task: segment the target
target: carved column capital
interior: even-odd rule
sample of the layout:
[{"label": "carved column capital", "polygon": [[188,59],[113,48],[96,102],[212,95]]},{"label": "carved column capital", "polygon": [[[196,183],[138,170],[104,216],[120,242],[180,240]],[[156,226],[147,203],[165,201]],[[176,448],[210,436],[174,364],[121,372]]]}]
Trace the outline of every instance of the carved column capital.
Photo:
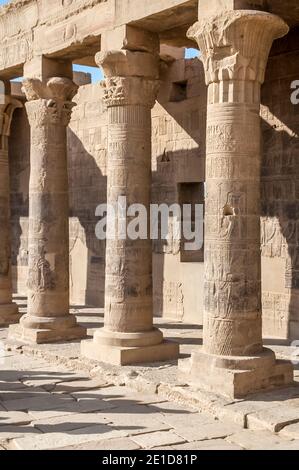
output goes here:
[{"label": "carved column capital", "polygon": [[153,108],[159,89],[159,61],[158,56],[149,53],[137,52],[123,50],[119,51],[100,52],[96,56],[96,61],[99,66],[103,68],[106,77],[102,84],[104,91],[104,96],[103,101],[107,107],[131,105],[138,105]]},{"label": "carved column capital", "polygon": [[22,89],[25,94],[28,101],[26,107],[29,119],[33,122],[47,122],[53,124],[67,126],[69,123],[71,116],[72,108],[76,105],[72,101],[78,90],[78,86],[73,83],[73,81],[67,78],[55,77],[46,81],[42,81],[38,79],[28,79],[24,80]]},{"label": "carved column capital", "polygon": [[196,41],[202,54],[201,58],[205,68],[206,80],[207,85],[231,82],[231,89],[235,86],[236,90],[216,90],[220,93],[219,101],[246,101],[246,91],[240,82],[253,82],[259,87],[264,81],[266,67],[269,53],[274,40],[287,34],[289,29],[286,23],[279,17],[269,13],[251,10],[237,10],[226,12],[218,16],[207,18],[194,24],[188,31],[188,37]]},{"label": "carved column capital", "polygon": [[110,77],[101,82],[104,89],[104,94],[103,101],[107,107],[130,105],[139,105],[151,108],[154,106],[159,88],[159,82],[156,80],[151,80],[139,77]]}]

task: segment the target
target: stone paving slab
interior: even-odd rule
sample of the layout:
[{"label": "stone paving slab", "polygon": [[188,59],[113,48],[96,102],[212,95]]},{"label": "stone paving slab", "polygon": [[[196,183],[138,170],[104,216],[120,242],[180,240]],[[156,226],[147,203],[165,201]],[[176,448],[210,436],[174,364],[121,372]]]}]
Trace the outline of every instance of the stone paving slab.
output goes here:
[{"label": "stone paving slab", "polygon": [[19,400],[34,398],[39,398],[41,397],[46,398],[50,396],[51,396],[48,392],[41,388],[30,388],[26,387],[28,388],[23,389],[3,391],[2,389],[0,392],[0,400],[5,408],[5,403],[8,402]]},{"label": "stone paving slab", "polygon": [[299,440],[299,423],[294,423],[296,424],[291,424],[287,426],[282,429],[279,435],[287,438]]},{"label": "stone paving slab", "polygon": [[267,429],[273,432],[279,432],[283,428],[289,424],[298,423],[299,421],[299,408],[293,407],[289,405],[284,404],[282,405],[278,405],[275,407],[270,407],[269,409],[265,409],[247,416],[247,424],[249,429]]},{"label": "stone paving slab", "polygon": [[79,401],[83,400],[99,398],[105,401],[110,402],[121,405],[124,403],[129,404],[130,402],[135,403],[137,402],[141,404],[149,404],[162,403],[166,401],[156,394],[149,394],[141,392],[137,392],[133,390],[123,386],[110,386],[108,390],[107,387],[95,390],[82,391],[71,393],[73,398]]},{"label": "stone paving slab", "polygon": [[146,406],[140,405],[130,405],[116,408],[105,412],[105,417],[116,426],[123,429],[128,429],[131,436],[153,432],[167,430],[173,427],[162,422],[159,418],[159,413],[151,412]]},{"label": "stone paving slab", "polygon": [[56,392],[65,393],[71,393],[75,392],[96,390],[108,387],[112,385],[102,379],[96,377],[91,380],[89,376],[84,380],[77,380],[62,382],[55,385],[53,392],[58,393]]},{"label": "stone paving slab", "polygon": [[70,414],[87,413],[101,411],[105,410],[109,410],[115,407],[115,405],[97,399],[95,400],[89,400],[77,402],[72,400],[63,405],[58,406],[53,409],[39,410],[41,409],[30,409],[30,415],[36,420],[48,419],[56,417],[63,416]]},{"label": "stone paving slab", "polygon": [[20,381],[16,380],[18,381],[12,382],[4,382],[0,381],[0,393],[4,392],[13,391],[23,390],[23,391],[27,389],[25,385]]},{"label": "stone paving slab", "polygon": [[194,424],[190,421],[189,426],[175,426],[175,432],[189,442],[213,439],[225,438],[237,432],[242,430],[242,428],[236,424],[230,423],[215,422],[202,424],[201,426]]},{"label": "stone paving slab", "polygon": [[91,413],[87,413],[73,414],[65,415],[47,419],[43,419],[31,422],[32,426],[44,433],[56,433],[72,431],[77,429],[86,428],[99,424],[108,424],[112,422],[105,414],[96,412]]},{"label": "stone paving slab", "polygon": [[37,429],[36,429],[31,426],[10,425],[12,426],[1,426],[0,429],[0,439],[3,440],[10,440],[14,439],[21,438],[26,435],[26,438],[30,439],[37,435],[41,435],[41,432]]},{"label": "stone paving slab", "polygon": [[132,440],[138,444],[141,448],[146,449],[151,449],[156,447],[172,445],[183,443],[185,442],[185,440],[172,431],[156,432],[134,436],[133,435]]},{"label": "stone paving slab", "polygon": [[124,450],[128,451],[133,450],[139,450],[140,446],[129,438],[119,438],[115,439],[105,440],[89,442],[82,444],[75,445],[57,449],[58,450],[66,450],[71,451],[82,450],[86,451],[91,450],[107,450],[111,451],[118,450]]},{"label": "stone paving slab", "polygon": [[74,400],[70,397],[64,397],[58,398],[52,395],[48,396],[43,396],[37,395],[37,396],[20,399],[12,400],[8,400],[2,403],[7,411],[23,411],[25,410],[30,412],[33,411],[52,410],[50,409],[60,408],[68,404]]},{"label": "stone paving slab", "polygon": [[[32,420],[32,418],[27,413],[16,411],[6,412],[8,411],[0,411],[0,427],[4,426],[17,425],[23,425],[30,424]],[[1,428],[0,431],[1,433]]]},{"label": "stone paving slab", "polygon": [[253,431],[245,429],[233,434],[226,439],[228,442],[236,444],[240,446],[244,449],[251,450],[270,450],[287,449],[288,446],[293,443],[288,440],[281,437],[268,431]]},{"label": "stone paving slab", "polygon": [[72,445],[82,444],[86,442],[90,442],[117,438],[128,437],[128,432],[117,429],[104,424],[97,424],[99,425],[82,428],[67,432],[51,433],[42,434],[35,436],[27,436],[13,440],[13,447],[17,450],[51,450]]},{"label": "stone paving slab", "polygon": [[[28,376],[24,375],[21,379],[22,383],[27,386],[32,387],[41,387],[47,390],[51,391],[55,388],[55,384],[64,383],[68,381],[73,381],[76,376],[75,372],[65,371],[58,372],[54,370],[52,371],[43,372],[42,374],[33,376],[31,375]],[[78,380],[86,378],[84,377],[78,377]]]},{"label": "stone paving slab", "polygon": [[187,410],[178,414],[174,412],[167,413],[164,408],[164,414],[160,412],[157,416],[157,420],[158,419],[174,428],[178,430],[181,429],[185,429],[191,426],[192,428],[196,427],[200,427],[206,424],[211,424],[215,422],[215,418],[212,416],[205,413],[194,413],[190,414]]},{"label": "stone paving slab", "polygon": [[[167,364],[118,368],[85,361],[78,357],[79,351],[77,342],[59,345],[49,345],[35,349],[13,349],[0,373],[0,394],[4,392],[5,400],[0,402],[0,446],[4,448],[21,449],[87,449],[121,450],[138,449],[216,450],[267,449],[298,449],[299,439],[295,412],[299,415],[299,386],[253,396],[246,400],[229,401],[183,384],[177,384],[175,364]],[[182,337],[189,332],[183,328],[178,331],[178,336]],[[1,413],[7,416],[7,420],[1,425]],[[244,429],[249,422],[252,429]],[[7,399],[11,395],[16,399]],[[287,409],[287,414],[281,413]],[[195,328],[194,335],[198,333]]]},{"label": "stone paving slab", "polygon": [[222,450],[227,451],[240,450],[244,450],[242,447],[232,443],[230,443],[222,439],[213,439],[209,440],[190,442],[174,446],[170,446],[166,448],[160,450],[183,450],[181,451],[195,450],[206,451],[217,450],[221,451]]}]

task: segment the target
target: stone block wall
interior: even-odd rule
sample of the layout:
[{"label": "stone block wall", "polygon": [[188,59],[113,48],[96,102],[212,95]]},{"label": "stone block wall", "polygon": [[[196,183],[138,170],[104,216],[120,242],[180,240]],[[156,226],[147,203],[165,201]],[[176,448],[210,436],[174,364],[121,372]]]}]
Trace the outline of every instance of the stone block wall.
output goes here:
[{"label": "stone block wall", "polygon": [[285,38],[274,43],[268,64],[266,79],[262,92],[263,155],[262,168],[262,218],[261,222],[262,232],[263,310],[264,334],[270,337],[278,338],[282,340],[295,340],[299,338],[299,162],[299,106],[291,103],[291,83],[299,78],[299,29],[294,29]]},{"label": "stone block wall", "polygon": [[[205,183],[205,157],[206,99],[206,91],[202,64],[196,59],[186,61],[182,58],[166,68],[163,77],[163,85],[160,92],[157,103],[153,111],[153,202],[159,204],[166,203],[170,205],[174,203],[180,203],[180,188],[184,185],[193,189],[195,183]],[[179,242],[171,240],[165,242],[154,242],[154,288],[155,312],[168,318],[198,323],[202,321],[203,301],[203,258],[200,262],[192,251],[187,263],[182,260],[181,246]]]}]

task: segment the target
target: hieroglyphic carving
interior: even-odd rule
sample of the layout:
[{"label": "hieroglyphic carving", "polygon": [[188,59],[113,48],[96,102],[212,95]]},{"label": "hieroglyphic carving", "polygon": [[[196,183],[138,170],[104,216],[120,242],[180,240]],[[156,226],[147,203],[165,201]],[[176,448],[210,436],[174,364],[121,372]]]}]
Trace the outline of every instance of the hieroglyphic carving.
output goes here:
[{"label": "hieroglyphic carving", "polygon": [[[28,310],[26,315],[22,317],[20,328],[24,337],[30,329],[30,337],[38,341],[41,322],[39,318],[46,317],[49,331],[45,328],[42,339],[50,342],[59,339],[84,336],[85,330],[76,326],[76,321],[69,313],[69,222],[68,185],[66,128],[71,117],[72,99],[78,88],[72,81],[66,78],[52,78],[45,82],[35,79],[28,79],[24,81],[23,88],[28,100],[26,107],[31,129],[31,138],[29,203],[28,278]],[[53,333],[53,329],[57,334],[57,339]]]},{"label": "hieroglyphic carving", "polygon": [[188,36],[197,41],[205,71],[208,88],[207,149],[207,187],[205,221],[205,259],[204,346],[206,352],[212,354],[238,356],[254,354],[262,351],[261,306],[260,238],[259,218],[260,142],[260,87],[263,82],[268,56],[273,40],[287,33],[289,27],[280,19],[267,13],[241,10],[234,10],[209,18],[204,18],[189,29]]},{"label": "hieroglyphic carving", "polygon": [[168,317],[175,319],[179,321],[183,320],[184,316],[184,301],[183,286],[181,282],[171,282],[163,281],[163,314]]},{"label": "hieroglyphic carving", "polygon": [[4,43],[1,45],[0,56],[0,69],[4,70],[4,69],[24,63],[29,60],[33,58],[33,41],[31,32],[26,34],[22,35],[16,39],[11,39],[8,43]]},{"label": "hieroglyphic carving", "polygon": [[[107,203],[113,206],[118,203],[120,196],[127,196],[127,205],[144,203],[149,215],[151,198],[151,110],[156,100],[159,84],[157,79],[158,63],[155,56],[149,53],[132,53],[128,51],[109,51],[111,52],[97,54],[96,61],[104,70],[106,77],[104,84],[104,95],[103,100],[108,110],[108,147],[107,170]],[[153,329],[152,245],[150,237],[143,239],[131,240],[127,237],[107,237],[106,244],[105,302],[105,330],[101,334],[105,335],[105,331],[114,332],[116,339],[118,334],[137,332],[141,337]],[[126,226],[131,221],[124,215]],[[144,75],[144,63],[149,74]]]}]

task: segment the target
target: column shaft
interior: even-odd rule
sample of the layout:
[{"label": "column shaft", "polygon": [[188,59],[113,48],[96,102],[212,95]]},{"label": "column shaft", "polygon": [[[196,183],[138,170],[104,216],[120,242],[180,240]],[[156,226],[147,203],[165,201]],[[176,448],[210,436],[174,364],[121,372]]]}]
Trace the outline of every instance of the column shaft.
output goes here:
[{"label": "column shaft", "polygon": [[234,10],[203,19],[190,28],[189,37],[196,40],[202,53],[208,88],[208,106],[206,150],[207,154],[206,163],[207,192],[205,222],[205,282],[203,351],[193,353],[191,360],[180,365],[181,372],[189,381],[198,383],[209,390],[235,399],[260,389],[290,383],[293,377],[292,368],[288,365],[276,363],[273,351],[263,348],[262,339],[261,283],[260,221],[260,164],[261,158],[260,139],[260,87],[263,82],[268,57],[273,40],[287,33],[288,28],[280,18],[264,12],[245,10]]},{"label": "column shaft", "polygon": [[260,214],[260,129],[259,108],[258,104],[226,103],[224,104],[210,104],[208,108],[207,129],[207,171],[206,175],[207,193],[205,221],[206,225],[205,242],[205,277],[204,348],[207,353],[228,356],[245,356],[262,351],[261,302]]},{"label": "column shaft", "polygon": [[[102,53],[97,56],[97,61],[103,68],[106,75],[104,101],[108,109],[108,151],[107,200],[111,207],[116,208],[121,198],[126,197],[125,215],[117,216],[115,237],[111,237],[108,230],[106,253],[106,270],[105,313],[104,328],[95,333],[93,342],[82,342],[82,353],[90,358],[122,365],[139,362],[151,362],[171,359],[178,356],[178,344],[163,341],[162,333],[153,327],[152,246],[149,230],[144,239],[133,239],[128,236],[127,230],[131,216],[126,216],[126,209],[135,204],[141,205],[146,212],[148,229],[149,224],[151,192],[151,109],[154,104],[158,87],[158,62],[155,54],[127,51],[115,51],[108,53]],[[124,235],[118,229],[120,224],[124,226]]]},{"label": "column shaft", "polygon": [[[67,317],[66,321],[71,322],[74,318],[67,315],[69,310],[69,248],[68,215],[68,183],[66,145],[66,129],[58,123],[52,122],[45,116],[45,121],[31,126],[31,165],[29,191],[29,242],[28,309],[32,326],[35,317]],[[47,113],[43,99],[26,103],[28,115]]]},{"label": "column shaft", "polygon": [[[105,328],[111,331],[135,332],[142,331],[151,331],[153,326],[152,271],[152,245],[149,236],[146,240],[114,239],[108,237],[106,248],[106,275],[105,298]],[[134,204],[142,204],[149,214],[150,208],[151,186],[151,109],[143,106],[135,105],[109,107],[108,114],[109,135],[108,140],[108,173],[107,180],[108,184],[107,201],[112,206],[116,208],[120,197],[126,197],[127,206]]]},{"label": "column shaft", "polygon": [[70,120],[72,105],[71,100],[77,89],[71,80],[60,78],[54,78],[45,83],[35,80],[28,80],[23,86],[29,100],[26,104],[26,108],[31,128],[31,159],[29,201],[29,238],[28,311],[12,334],[19,335],[25,341],[41,343],[80,338],[85,335],[85,329],[77,325],[75,316],[69,314],[69,218],[66,128]]}]

